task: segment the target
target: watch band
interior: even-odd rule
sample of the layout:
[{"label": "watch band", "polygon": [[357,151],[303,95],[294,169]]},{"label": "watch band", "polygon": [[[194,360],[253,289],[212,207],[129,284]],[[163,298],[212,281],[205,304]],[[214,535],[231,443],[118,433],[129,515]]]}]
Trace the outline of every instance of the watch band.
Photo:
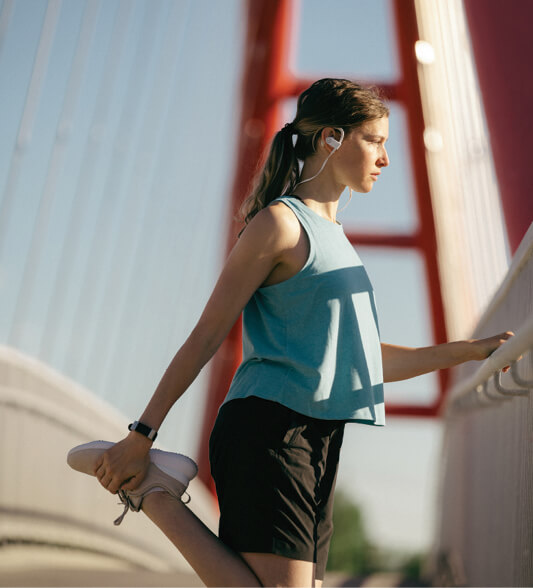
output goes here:
[{"label": "watch band", "polygon": [[128,426],[129,431],[135,431],[145,436],[152,441],[156,441],[155,440],[158,434],[157,431],[146,425],[138,421],[135,421]]}]

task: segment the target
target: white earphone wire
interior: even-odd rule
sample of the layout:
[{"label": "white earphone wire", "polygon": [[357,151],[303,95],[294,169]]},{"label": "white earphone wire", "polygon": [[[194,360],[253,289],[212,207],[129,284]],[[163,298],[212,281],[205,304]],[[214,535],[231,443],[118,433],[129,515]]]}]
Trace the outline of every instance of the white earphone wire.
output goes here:
[{"label": "white earphone wire", "polygon": [[337,214],[343,211],[349,204],[352,198],[352,189],[353,188],[349,187],[349,198],[345,205],[343,205],[343,207],[341,209],[337,210]]}]

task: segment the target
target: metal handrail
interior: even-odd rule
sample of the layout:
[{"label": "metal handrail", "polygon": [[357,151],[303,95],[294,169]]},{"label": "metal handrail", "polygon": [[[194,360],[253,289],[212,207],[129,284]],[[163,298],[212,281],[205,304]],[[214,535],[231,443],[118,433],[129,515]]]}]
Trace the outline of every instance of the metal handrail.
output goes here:
[{"label": "metal handrail", "polygon": [[[515,396],[527,396],[533,386],[533,381],[523,379],[518,373],[518,359],[533,349],[533,315],[522,326],[515,334],[485,360],[474,374],[454,387],[448,396],[447,410],[470,407],[481,404],[486,405],[499,402]],[[507,388],[501,384],[502,368],[511,365],[510,377],[519,388]],[[498,395],[488,393],[488,383],[492,378]]]},{"label": "metal handrail", "polygon": [[[518,366],[520,362],[516,361],[511,364],[511,375],[516,383],[517,384],[522,387],[529,388],[533,388],[533,379],[527,380],[523,378],[518,372]],[[533,353],[530,358],[533,366]]]},{"label": "metal handrail", "polygon": [[504,387],[501,381],[502,372],[499,371],[493,374],[493,379],[494,385],[496,389],[500,394],[508,396],[526,396],[529,392],[528,388],[521,388],[517,389],[509,388]]}]

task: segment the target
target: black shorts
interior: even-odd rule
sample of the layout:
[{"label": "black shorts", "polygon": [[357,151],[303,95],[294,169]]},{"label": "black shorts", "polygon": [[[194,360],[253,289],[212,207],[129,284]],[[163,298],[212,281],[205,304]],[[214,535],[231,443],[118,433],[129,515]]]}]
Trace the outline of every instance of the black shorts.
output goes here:
[{"label": "black shorts", "polygon": [[230,401],[221,407],[210,438],[210,452],[211,472],[215,481],[220,510],[219,538],[238,552],[270,553],[316,563],[316,578],[323,580],[333,527],[332,521],[333,495],[345,421],[320,420],[305,416],[274,402],[254,397]]}]

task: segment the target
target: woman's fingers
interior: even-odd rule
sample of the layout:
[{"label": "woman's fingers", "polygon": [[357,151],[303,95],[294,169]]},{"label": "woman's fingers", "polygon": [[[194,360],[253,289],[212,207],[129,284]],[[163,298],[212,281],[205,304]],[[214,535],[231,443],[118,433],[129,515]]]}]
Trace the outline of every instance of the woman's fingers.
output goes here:
[{"label": "woman's fingers", "polygon": [[141,473],[132,477],[124,482],[120,487],[121,490],[135,490],[140,484],[144,478],[144,471],[141,476]]},{"label": "woman's fingers", "polygon": [[149,461],[145,464],[135,463],[130,463],[127,468],[121,468],[116,472],[109,466],[102,465],[97,472],[97,477],[102,486],[115,495],[120,489],[129,490],[134,490],[142,481],[145,477]]},{"label": "woman's fingers", "polygon": [[500,337],[502,341],[502,343],[504,342],[513,336],[514,336],[514,332],[510,331],[507,331],[500,334]]},{"label": "woman's fingers", "polygon": [[98,477],[97,473],[103,464],[103,455],[97,459],[97,460],[95,464],[94,469],[93,471],[94,475]]},{"label": "woman's fingers", "polygon": [[107,490],[113,494],[116,494],[120,488],[123,481],[123,479],[121,478],[114,477],[110,477],[109,483],[106,485]]},{"label": "woman's fingers", "polygon": [[112,492],[110,485],[112,484],[113,478],[112,476],[106,473],[100,481],[103,487],[107,489],[111,492]]},{"label": "woman's fingers", "polygon": [[144,447],[142,453],[128,445],[127,439],[116,444],[102,454],[95,463],[94,474],[97,478],[100,484],[110,492],[116,494],[121,488],[126,489],[133,490],[141,483],[145,476],[149,463],[149,455]]},{"label": "woman's fingers", "polygon": [[[496,336],[497,339],[499,344],[491,351],[491,353],[495,351],[497,348],[503,344],[513,336],[514,336],[514,332],[510,331],[506,331]],[[509,365],[504,367],[501,371],[503,372],[507,372],[511,369]]]},{"label": "woman's fingers", "polygon": [[150,461],[149,457],[147,456],[142,460],[137,461],[135,465],[135,471],[128,478],[123,480],[123,482],[120,486],[120,489],[127,490],[135,490],[145,478],[149,467]]},{"label": "woman's fingers", "polygon": [[123,480],[122,476],[113,473],[102,468],[97,476],[99,481],[102,486],[112,494],[116,494],[120,488]]},{"label": "woman's fingers", "polygon": [[494,336],[488,338],[485,340],[491,342],[494,347],[493,351],[499,347],[512,337],[515,335],[512,331],[507,331],[498,334]]},{"label": "woman's fingers", "polygon": [[97,460],[95,468],[95,475],[101,485],[111,493],[116,494],[120,487],[120,483],[125,479],[121,477],[121,472],[115,470],[109,462],[109,456],[107,451]]},{"label": "woman's fingers", "polygon": [[487,357],[493,353],[497,349],[515,334],[511,331],[506,331],[490,337],[484,339],[478,340],[480,344],[486,347],[486,355]]}]

